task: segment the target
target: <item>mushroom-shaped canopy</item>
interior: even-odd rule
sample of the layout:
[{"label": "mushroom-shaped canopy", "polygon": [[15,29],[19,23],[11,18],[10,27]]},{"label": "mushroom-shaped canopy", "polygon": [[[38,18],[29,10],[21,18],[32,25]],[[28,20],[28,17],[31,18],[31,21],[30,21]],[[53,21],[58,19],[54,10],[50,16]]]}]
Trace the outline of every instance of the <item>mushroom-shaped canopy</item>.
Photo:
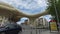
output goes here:
[{"label": "mushroom-shaped canopy", "polygon": [[21,12],[20,12],[16,9],[10,5],[6,3],[0,3],[0,15],[5,16],[3,15],[7,16],[14,15],[14,16],[21,15],[25,15]]},{"label": "mushroom-shaped canopy", "polygon": [[[15,16],[12,18],[18,19],[18,18],[25,17],[32,18],[36,18],[49,13],[48,12],[48,11],[43,12],[43,13],[32,15],[28,15],[23,13],[19,10],[8,4],[3,2],[1,2],[0,5],[0,16],[5,16],[10,17]],[[16,18],[15,18],[15,17],[16,17]]]},{"label": "mushroom-shaped canopy", "polygon": [[24,15],[24,14],[20,12],[16,9],[8,4],[3,2],[0,2],[0,16],[5,16],[7,18],[11,18],[9,19],[13,18],[14,20],[15,21],[19,19],[21,17],[16,17],[18,16],[22,15],[20,16]]}]

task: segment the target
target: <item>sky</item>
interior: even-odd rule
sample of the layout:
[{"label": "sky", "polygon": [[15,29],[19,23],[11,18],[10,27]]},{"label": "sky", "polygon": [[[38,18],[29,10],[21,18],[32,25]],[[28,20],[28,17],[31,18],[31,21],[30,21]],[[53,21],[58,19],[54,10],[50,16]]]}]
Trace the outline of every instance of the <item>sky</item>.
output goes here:
[{"label": "sky", "polygon": [[26,17],[24,17],[20,19],[21,20],[16,23],[19,24],[26,22],[24,21],[30,19]]},{"label": "sky", "polygon": [[[2,2],[4,2],[9,4],[16,8],[22,12],[26,14],[32,15],[44,12],[45,10],[46,12],[46,8],[47,9],[49,5],[46,3],[48,3],[47,0],[0,0]],[[43,17],[46,18],[49,22],[50,19],[48,18],[52,17],[50,15],[47,15]],[[23,21],[27,18],[25,18],[20,21],[21,22],[25,22]]]},{"label": "sky", "polygon": [[47,8],[48,7],[47,2],[48,4],[47,0],[0,0],[1,1],[5,2],[13,6],[14,7],[15,7],[21,11],[22,12],[26,14],[32,15],[30,14],[36,14],[44,12]]},{"label": "sky", "polygon": [[[24,17],[20,19],[21,20],[16,23],[19,24],[26,22],[24,21],[29,19],[30,18]],[[47,15],[39,17],[42,18],[40,17],[45,18],[48,22],[52,19],[49,19],[53,16],[50,15]]]},{"label": "sky", "polygon": [[50,21],[52,16],[50,15],[44,15],[46,16],[42,16],[40,17],[44,18],[49,22]]}]

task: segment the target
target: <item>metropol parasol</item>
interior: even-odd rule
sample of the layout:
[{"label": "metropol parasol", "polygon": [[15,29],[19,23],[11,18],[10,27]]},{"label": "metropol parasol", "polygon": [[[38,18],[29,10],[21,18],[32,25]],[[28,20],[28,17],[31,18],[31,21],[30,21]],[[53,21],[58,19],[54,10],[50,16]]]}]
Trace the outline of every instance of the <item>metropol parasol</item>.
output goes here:
[{"label": "metropol parasol", "polygon": [[[24,17],[30,18],[29,19],[30,21],[28,22],[32,23],[39,17],[45,15],[49,14],[48,13],[48,10],[46,10],[40,13],[39,11],[37,14],[32,14],[34,13],[31,14],[27,13],[29,14],[22,12],[22,10],[17,9],[19,8],[14,7],[8,3],[0,2],[0,18],[2,16],[4,18],[3,21],[3,23],[5,19],[6,20],[9,18],[13,18],[14,20],[15,21],[16,21],[21,18]],[[36,10],[35,12],[37,12]],[[45,5],[45,7],[46,7],[46,6]],[[33,9],[34,9],[34,8],[33,7]]]}]

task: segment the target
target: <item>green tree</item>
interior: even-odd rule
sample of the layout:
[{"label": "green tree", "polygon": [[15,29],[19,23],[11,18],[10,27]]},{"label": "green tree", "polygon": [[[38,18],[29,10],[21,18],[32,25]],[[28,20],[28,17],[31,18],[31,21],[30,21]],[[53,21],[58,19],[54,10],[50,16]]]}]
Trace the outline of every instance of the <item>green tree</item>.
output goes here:
[{"label": "green tree", "polygon": [[[49,9],[49,14],[51,14],[51,15],[56,17],[54,18],[57,22],[57,16],[58,14],[59,21],[60,23],[60,15],[59,17],[60,13],[60,0],[56,1],[58,0],[49,0],[50,5],[48,9]],[[57,15],[56,13],[57,11]]]}]

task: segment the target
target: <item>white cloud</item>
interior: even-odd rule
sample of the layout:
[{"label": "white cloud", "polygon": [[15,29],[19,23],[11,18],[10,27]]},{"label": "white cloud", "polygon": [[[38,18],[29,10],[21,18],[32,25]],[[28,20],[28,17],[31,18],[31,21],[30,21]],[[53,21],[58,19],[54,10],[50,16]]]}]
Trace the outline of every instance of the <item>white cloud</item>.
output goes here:
[{"label": "white cloud", "polygon": [[24,21],[29,19],[26,17],[24,17],[20,19],[21,20],[16,23],[19,24],[26,22]]},{"label": "white cloud", "polygon": [[48,2],[45,0],[2,0],[0,1],[6,2],[10,4],[16,3],[16,6],[21,5],[26,8],[29,9],[34,9],[38,7],[42,7],[48,5],[46,3]]},{"label": "white cloud", "polygon": [[43,17],[46,18],[46,19],[48,22],[52,19],[49,18],[53,17],[51,15],[47,15]]},{"label": "white cloud", "polygon": [[52,19],[49,19],[53,16],[49,15],[44,15],[46,16],[42,16],[39,18],[45,18],[48,22]]},{"label": "white cloud", "polygon": [[[34,12],[33,14],[35,14],[35,11],[33,11],[37,9],[37,10],[39,9],[39,11],[37,11],[38,14],[39,12],[43,12],[43,10],[45,10],[46,8],[43,7],[47,7],[47,1],[46,0],[0,0],[4,2],[8,3],[14,6],[14,7],[19,8],[21,10],[22,9],[22,12],[28,13],[27,14],[31,14],[32,12]],[[39,9],[40,7],[41,9]],[[41,7],[42,7],[42,8]],[[24,10],[23,10],[24,9]],[[26,10],[25,9],[26,9]]]}]

